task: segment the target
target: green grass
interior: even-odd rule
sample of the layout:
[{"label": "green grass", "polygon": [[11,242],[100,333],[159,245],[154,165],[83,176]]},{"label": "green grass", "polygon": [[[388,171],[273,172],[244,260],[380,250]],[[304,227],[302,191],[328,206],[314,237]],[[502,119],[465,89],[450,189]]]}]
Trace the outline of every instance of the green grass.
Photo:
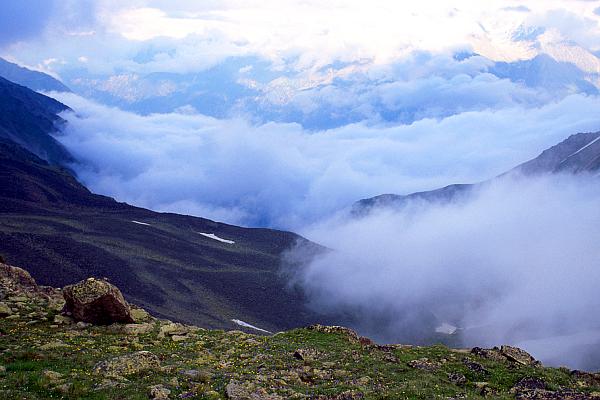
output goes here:
[{"label": "green grass", "polygon": [[[112,332],[108,327],[92,327],[80,330],[69,328],[50,328],[50,322],[43,322],[27,329],[23,322],[2,320],[0,324],[2,331],[9,333],[0,337],[0,347],[6,349],[0,357],[0,363],[7,368],[0,385],[2,398],[11,399],[62,398],[77,399],[147,399],[149,387],[156,384],[168,386],[175,397],[184,393],[195,399],[224,398],[226,385],[231,381],[248,381],[286,398],[291,392],[307,396],[334,395],[348,391],[365,394],[366,398],[417,399],[461,397],[471,399],[481,398],[476,382],[486,381],[497,394],[493,398],[514,398],[509,389],[523,377],[540,377],[553,389],[576,385],[567,370],[519,366],[506,362],[496,362],[440,346],[400,348],[384,351],[349,340],[344,335],[323,333],[305,329],[299,329],[269,337],[219,331],[200,331],[191,339],[177,343],[169,338],[158,339],[158,327],[151,333],[139,336],[125,336]],[[147,350],[157,355],[166,369],[129,376],[120,387],[97,389],[104,379],[92,373],[93,366],[100,360],[140,350]],[[57,389],[57,385],[43,378],[44,370],[59,372],[65,377],[64,382],[73,384],[67,391]],[[409,367],[407,362],[423,358],[440,363],[440,369],[431,372]],[[463,362],[464,358],[480,363],[490,372],[486,376],[469,371]],[[44,351],[39,350],[39,344],[56,340],[64,342],[68,347]],[[448,380],[449,372],[464,374],[468,382],[461,388]],[[178,371],[190,369],[202,371],[202,378],[193,383]],[[299,349],[311,349],[314,359],[297,360],[292,354]],[[599,388],[584,388],[589,392]]]},{"label": "green grass", "polygon": [[[272,331],[288,329],[316,321],[319,317],[305,308],[301,294],[287,289],[287,282],[280,274],[280,253],[290,247],[298,237],[292,234],[279,231],[233,227],[198,218],[148,212],[133,207],[119,211],[87,209],[53,210],[38,210],[25,213],[3,213],[0,222],[0,251],[12,265],[26,266],[37,281],[42,284],[60,287],[92,276],[107,277],[121,289],[127,298],[160,315],[176,320],[212,328],[231,329],[235,327],[230,320],[235,317]],[[213,232],[236,241],[235,245],[226,245],[194,232]],[[149,221],[150,227],[133,224],[131,220]]]},{"label": "green grass", "polygon": [[[578,386],[566,369],[536,368],[489,360],[442,346],[396,348],[384,351],[374,346],[365,346],[341,334],[326,333],[305,329],[298,329],[268,337],[215,330],[201,330],[183,342],[175,342],[168,337],[158,338],[158,324],[153,332],[138,336],[125,336],[106,327],[92,327],[75,331],[72,326],[53,328],[49,321],[27,327],[22,320],[0,320],[0,348],[5,349],[0,355],[0,364],[7,368],[0,382],[0,396],[4,399],[35,399],[48,398],[87,399],[146,399],[150,385],[162,384],[171,389],[173,398],[183,394],[194,399],[225,398],[226,387],[231,381],[252,382],[255,388],[263,388],[284,398],[302,397],[331,396],[346,392],[361,393],[368,399],[437,399],[457,397],[471,399],[483,398],[476,382],[486,381],[495,394],[491,398],[504,399],[515,398],[510,390],[522,377],[540,377],[553,389]],[[153,353],[161,359],[162,369],[130,376],[117,387],[98,388],[104,378],[93,373],[93,367],[98,361],[144,349]],[[408,362],[423,358],[440,364],[440,368],[431,372],[410,367]],[[489,373],[484,375],[470,372],[462,360],[466,359],[482,364]],[[64,379],[55,384],[42,377],[45,369],[63,374]],[[468,382],[463,386],[454,385],[447,376],[450,372],[464,374]],[[67,347],[41,351],[40,344],[61,340]],[[194,381],[182,375],[180,371],[190,369],[202,371],[201,378]],[[293,355],[299,348],[308,351],[313,358],[297,359]],[[60,391],[58,387],[66,382],[72,384],[67,390]],[[581,388],[586,392],[599,391],[598,387]]]}]

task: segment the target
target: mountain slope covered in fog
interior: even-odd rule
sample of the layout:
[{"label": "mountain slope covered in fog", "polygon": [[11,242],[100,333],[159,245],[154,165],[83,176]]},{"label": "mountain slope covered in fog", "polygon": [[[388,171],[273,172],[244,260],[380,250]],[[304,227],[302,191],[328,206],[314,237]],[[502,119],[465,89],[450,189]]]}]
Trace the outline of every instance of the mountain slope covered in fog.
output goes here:
[{"label": "mountain slope covered in fog", "polygon": [[[594,132],[580,133],[572,135],[560,143],[544,151],[537,157],[518,166],[502,175],[521,174],[526,176],[562,173],[585,174],[597,174],[600,169],[600,132]],[[401,207],[410,201],[422,201],[436,203],[442,203],[464,199],[476,188],[490,182],[486,181],[481,183],[471,184],[455,184],[439,189],[405,195],[385,194],[366,199],[362,199],[353,205],[352,210],[353,215],[363,215],[374,209],[381,208],[394,208]]]},{"label": "mountain slope covered in fog", "polygon": [[158,213],[117,202],[110,198],[93,194],[60,165],[73,159],[52,137],[62,120],[57,114],[67,107],[19,85],[0,79],[0,217],[0,254],[16,265],[32,265],[31,272],[42,284],[63,285],[91,276],[106,277],[120,285],[126,295],[159,315],[215,328],[232,328],[236,326],[231,320],[239,319],[272,331],[303,325],[318,319],[305,309],[301,292],[287,289],[287,282],[279,273],[281,254],[302,238],[292,233],[266,229],[252,229],[223,224],[206,219],[166,213]]}]

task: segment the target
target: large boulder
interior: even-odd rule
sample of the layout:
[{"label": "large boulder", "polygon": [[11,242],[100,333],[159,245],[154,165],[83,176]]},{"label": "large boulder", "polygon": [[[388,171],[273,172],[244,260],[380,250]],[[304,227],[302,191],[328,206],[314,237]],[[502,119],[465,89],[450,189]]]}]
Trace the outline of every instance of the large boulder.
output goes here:
[{"label": "large boulder", "polygon": [[98,325],[108,325],[114,323],[134,323],[134,320],[131,315],[129,306],[118,288],[104,280],[91,278],[72,285],[66,286],[63,290],[63,294],[65,301],[64,311],[72,316],[75,320],[82,321]]},{"label": "large boulder", "polygon": [[28,272],[20,268],[11,266],[0,262],[0,280],[4,283],[10,282],[14,286],[18,286],[25,290],[30,290],[35,291],[39,289],[35,281]]}]

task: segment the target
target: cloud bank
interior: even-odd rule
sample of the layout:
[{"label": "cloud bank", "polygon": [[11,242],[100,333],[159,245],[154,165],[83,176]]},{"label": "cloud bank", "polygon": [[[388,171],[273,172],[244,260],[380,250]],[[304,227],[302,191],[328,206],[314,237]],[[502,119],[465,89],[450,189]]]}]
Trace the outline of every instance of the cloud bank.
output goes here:
[{"label": "cloud bank", "polygon": [[253,125],[241,119],[218,119],[190,113],[157,114],[143,116],[99,105],[71,94],[59,94],[57,98],[78,112],[64,116],[70,121],[60,141],[83,163],[75,167],[81,180],[94,191],[113,196],[119,200],[154,209],[188,213],[233,223],[297,229],[352,204],[358,199],[384,193],[406,193],[440,187],[452,182],[469,182],[487,179],[537,155],[540,151],[560,141],[574,132],[596,130],[600,123],[597,112],[600,102],[599,98],[576,95],[539,107],[464,112],[442,119],[425,119],[406,125],[384,125],[352,124],[331,130],[307,131],[297,124],[270,123]]},{"label": "cloud bank", "polygon": [[[483,3],[471,0],[460,0],[447,5],[433,0],[409,3],[386,0],[372,4],[353,0],[324,2],[299,0],[271,1],[184,1],[132,0],[126,1],[104,0],[69,1],[53,2],[58,10],[51,15],[50,29],[39,31],[26,43],[14,43],[11,34],[26,29],[7,24],[5,54],[28,65],[37,65],[50,58],[58,59],[53,71],[58,75],[84,69],[88,75],[101,72],[107,74],[164,72],[185,73],[202,71],[231,57],[253,55],[270,61],[275,69],[289,68],[296,71],[310,71],[339,62],[371,62],[375,65],[386,65],[402,59],[414,51],[447,52],[470,50],[494,60],[517,60],[531,58],[537,51],[531,42],[511,40],[514,31],[542,26],[550,30],[557,30],[566,40],[573,40],[593,52],[600,50],[600,18],[594,11],[597,6],[593,2],[564,0],[540,1],[510,1],[494,0]],[[29,4],[45,3],[30,15],[39,14],[48,2],[30,0],[19,3],[18,10],[25,10]]]},{"label": "cloud bank", "polygon": [[[332,219],[305,231],[308,237],[332,249],[308,263],[296,276],[297,281],[310,295],[313,307],[318,310],[350,313],[356,316],[355,326],[363,333],[385,342],[435,342],[445,335],[434,334],[435,328],[445,322],[461,328],[452,343],[465,346],[521,345],[543,360],[552,364],[568,364],[572,367],[598,369],[600,364],[594,351],[600,343],[600,317],[596,311],[600,301],[597,284],[600,280],[600,248],[596,245],[600,232],[600,188],[596,177],[556,177],[501,179],[483,187],[469,201],[442,206],[415,202],[401,212],[382,211],[358,220]],[[299,248],[292,257],[299,259],[304,256]]]}]

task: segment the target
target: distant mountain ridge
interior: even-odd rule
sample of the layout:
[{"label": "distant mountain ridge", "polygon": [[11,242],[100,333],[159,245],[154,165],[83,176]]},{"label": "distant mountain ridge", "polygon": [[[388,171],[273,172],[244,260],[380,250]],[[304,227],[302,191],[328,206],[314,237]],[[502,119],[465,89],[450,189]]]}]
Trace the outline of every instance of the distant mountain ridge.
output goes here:
[{"label": "distant mountain ridge", "polygon": [[600,168],[600,132],[589,132],[572,135],[562,142],[544,151],[536,158],[518,166],[510,172],[518,172],[528,175],[532,175],[546,173],[557,173],[561,172],[582,173],[587,172],[592,173],[597,172]]},{"label": "distant mountain ridge", "polygon": [[[594,132],[580,133],[572,135],[560,143],[542,152],[539,156],[516,167],[499,176],[521,174],[527,176],[558,173],[590,173],[594,174],[600,172],[600,131]],[[382,208],[397,208],[406,205],[408,201],[417,200],[438,203],[443,203],[463,199],[476,188],[489,181],[479,183],[469,184],[455,184],[434,190],[414,193],[406,195],[384,194],[369,198],[360,200],[352,206],[351,214],[355,216],[362,216],[375,209]]]},{"label": "distant mountain ridge", "polygon": [[58,114],[70,108],[55,100],[37,93],[22,86],[0,77],[0,137],[15,142],[42,159],[56,165],[72,162],[73,158],[61,144],[51,136],[65,122]]},{"label": "distant mountain ridge", "polygon": [[72,92],[69,88],[57,79],[45,73],[37,71],[34,71],[10,62],[0,57],[0,77],[3,77],[8,80],[29,88],[35,91],[43,91],[48,92],[52,91],[65,92]]}]

